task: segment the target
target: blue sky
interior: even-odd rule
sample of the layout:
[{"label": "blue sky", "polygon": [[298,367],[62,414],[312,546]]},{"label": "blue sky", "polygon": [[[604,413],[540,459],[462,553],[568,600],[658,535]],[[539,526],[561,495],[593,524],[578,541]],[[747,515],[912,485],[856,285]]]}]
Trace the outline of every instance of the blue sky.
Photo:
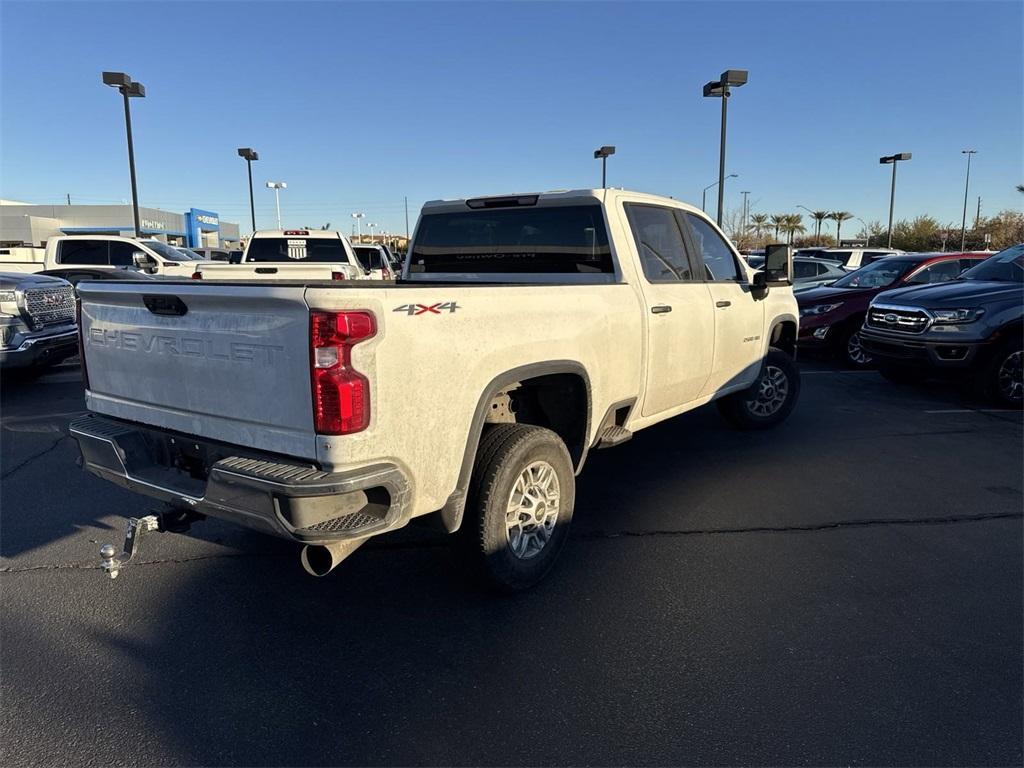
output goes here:
[{"label": "blue sky", "polygon": [[117,202],[130,198],[120,96],[100,83],[101,70],[125,70],[147,87],[147,99],[132,101],[141,204],[180,211],[196,205],[248,227],[248,192],[238,146],[253,146],[263,157],[255,166],[258,226],[273,226],[273,193],[262,186],[268,178],[289,183],[281,198],[285,227],[331,223],[347,232],[357,209],[392,232],[404,231],[403,196],[408,196],[412,221],[424,199],[598,185],[600,168],[591,151],[603,143],[619,147],[609,162],[609,183],[699,202],[702,188],[717,179],[719,102],[701,97],[701,86],[727,68],[749,68],[751,81],[730,100],[728,171],[741,175],[727,186],[727,208],[740,206],[740,190],[749,190],[755,212],[797,212],[796,206],[847,210],[868,221],[887,218],[890,168],[877,164],[879,155],[910,150],[914,160],[899,167],[896,218],[926,213],[959,224],[963,202],[964,148],[974,148],[970,210],[981,194],[984,214],[1021,206],[1022,158],[1022,2],[505,3],[26,3],[0,2],[0,197],[39,202]]}]

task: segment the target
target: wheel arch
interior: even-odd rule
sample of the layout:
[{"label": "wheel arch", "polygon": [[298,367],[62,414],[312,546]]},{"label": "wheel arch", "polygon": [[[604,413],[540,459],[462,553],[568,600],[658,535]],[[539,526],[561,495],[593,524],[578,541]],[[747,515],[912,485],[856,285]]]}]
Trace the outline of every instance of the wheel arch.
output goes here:
[{"label": "wheel arch", "polygon": [[768,348],[773,347],[779,348],[795,359],[798,330],[798,322],[796,317],[790,314],[785,314],[777,317],[771,322],[766,344],[765,355]]},{"label": "wheel arch", "polygon": [[552,416],[549,403],[539,402],[532,417],[520,422],[546,427],[557,433],[565,442],[576,472],[581,469],[587,453],[592,411],[590,380],[584,365],[571,359],[537,362],[517,367],[497,375],[485,388],[479,398],[470,425],[456,487],[440,511],[443,527],[449,532],[455,532],[461,525],[471,475],[480,441],[487,422],[487,414],[495,397],[513,385],[518,385],[517,390],[535,393],[553,388],[567,389],[570,394],[560,394],[553,399],[564,402],[568,397],[570,407],[556,418],[553,424],[550,419],[536,417],[538,412],[548,417]]}]

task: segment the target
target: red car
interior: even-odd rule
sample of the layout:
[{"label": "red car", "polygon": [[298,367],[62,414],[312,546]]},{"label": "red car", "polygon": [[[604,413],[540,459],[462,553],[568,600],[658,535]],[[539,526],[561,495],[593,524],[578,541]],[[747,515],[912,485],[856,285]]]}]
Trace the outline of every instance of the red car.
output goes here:
[{"label": "red car", "polygon": [[796,296],[800,310],[799,347],[801,351],[833,352],[853,368],[871,365],[872,357],[861,347],[859,333],[870,301],[880,292],[900,287],[944,282],[956,279],[962,271],[989,257],[991,253],[968,252],[964,253],[919,253],[894,255],[877,260],[841,278],[830,285],[797,292]]}]

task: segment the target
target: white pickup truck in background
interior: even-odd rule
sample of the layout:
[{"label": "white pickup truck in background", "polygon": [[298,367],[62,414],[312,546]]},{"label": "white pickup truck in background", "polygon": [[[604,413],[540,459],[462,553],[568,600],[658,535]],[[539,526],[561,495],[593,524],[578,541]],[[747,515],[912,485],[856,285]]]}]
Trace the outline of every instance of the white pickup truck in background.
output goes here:
[{"label": "white pickup truck in background", "polygon": [[[453,533],[487,580],[505,591],[529,587],[546,575],[565,540],[573,513],[576,481],[590,450],[618,445],[640,430],[714,400],[730,421],[744,428],[769,428],[788,417],[801,384],[794,360],[798,323],[788,249],[770,249],[764,269],[755,273],[703,212],[673,199],[613,189],[437,201],[423,207],[400,280],[393,283],[346,281],[88,283],[79,285],[87,407],[92,413],[71,423],[88,471],[169,504],[163,528],[181,529],[205,514],[302,543],[301,561],[308,572],[323,576],[365,540],[428,514]],[[113,575],[122,561],[108,547],[103,562]]]},{"label": "white pickup truck in background", "polygon": [[255,232],[250,238],[238,264],[219,262],[204,263],[196,272],[195,278],[207,280],[350,280],[365,279],[369,273],[358,261],[347,238],[334,230],[265,230]]},{"label": "white pickup truck in background", "polygon": [[[185,249],[180,249],[155,239],[139,239],[109,235],[70,235],[49,238],[44,249],[32,249],[37,260],[0,261],[0,272],[45,273],[77,283],[76,274],[80,270],[83,276],[94,277],[98,271],[135,270],[151,275],[191,277],[199,266],[207,262],[197,260]],[[20,256],[26,249],[18,249]]]}]

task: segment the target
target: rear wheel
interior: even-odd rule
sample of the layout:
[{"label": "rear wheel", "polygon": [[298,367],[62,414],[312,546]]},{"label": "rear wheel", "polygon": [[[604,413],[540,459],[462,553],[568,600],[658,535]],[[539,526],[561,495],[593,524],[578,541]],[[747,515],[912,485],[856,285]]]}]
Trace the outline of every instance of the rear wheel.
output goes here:
[{"label": "rear wheel", "polygon": [[749,389],[725,397],[717,401],[720,412],[735,426],[741,429],[765,429],[776,425],[786,419],[794,407],[800,391],[800,379],[798,370],[792,358],[782,350],[770,348],[757,379]]},{"label": "rear wheel", "polygon": [[563,441],[551,430],[528,425],[508,424],[492,428],[481,441],[472,477],[466,511],[459,533],[460,543],[477,571],[483,574],[491,585],[502,591],[513,592],[531,588],[549,572],[566,539],[573,512],[575,489],[575,479],[571,460]]}]

